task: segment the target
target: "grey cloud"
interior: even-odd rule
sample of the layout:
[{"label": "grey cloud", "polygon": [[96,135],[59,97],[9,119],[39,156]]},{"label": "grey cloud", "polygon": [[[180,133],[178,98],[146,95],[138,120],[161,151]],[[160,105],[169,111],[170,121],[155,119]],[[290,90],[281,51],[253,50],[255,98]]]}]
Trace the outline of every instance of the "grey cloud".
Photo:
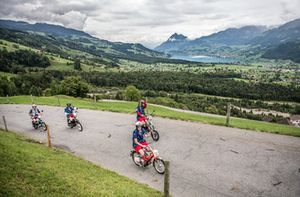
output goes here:
[{"label": "grey cloud", "polygon": [[96,36],[114,41],[133,42],[140,42],[145,43],[149,46],[163,41],[173,33],[178,32],[193,38],[205,35],[231,27],[239,27],[245,25],[276,25],[300,17],[300,13],[298,9],[300,6],[300,0],[254,0],[250,1],[238,0],[125,0],[73,0],[67,1],[51,0],[0,0],[0,17],[5,18],[19,20],[25,20],[31,22],[46,22],[65,25],[64,26],[86,31]]}]

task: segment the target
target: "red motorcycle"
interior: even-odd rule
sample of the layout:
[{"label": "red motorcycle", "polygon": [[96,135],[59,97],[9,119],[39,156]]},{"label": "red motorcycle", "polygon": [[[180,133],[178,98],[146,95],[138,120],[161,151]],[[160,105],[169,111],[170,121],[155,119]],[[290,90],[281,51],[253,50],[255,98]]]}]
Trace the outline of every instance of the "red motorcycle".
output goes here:
[{"label": "red motorcycle", "polygon": [[73,112],[69,114],[68,121],[68,126],[71,128],[73,128],[77,126],[79,131],[83,131],[83,127],[79,120],[77,118],[77,108],[74,108]]},{"label": "red motorcycle", "polygon": [[137,152],[134,150],[131,151],[130,156],[131,156],[133,161],[137,166],[142,167],[146,167],[151,164],[153,164],[154,169],[160,174],[164,174],[165,170],[165,164],[161,157],[159,157],[159,154],[157,150],[150,147],[150,146],[146,146],[148,147],[143,148],[145,155],[148,158],[147,161],[143,160],[141,154],[138,152]]}]

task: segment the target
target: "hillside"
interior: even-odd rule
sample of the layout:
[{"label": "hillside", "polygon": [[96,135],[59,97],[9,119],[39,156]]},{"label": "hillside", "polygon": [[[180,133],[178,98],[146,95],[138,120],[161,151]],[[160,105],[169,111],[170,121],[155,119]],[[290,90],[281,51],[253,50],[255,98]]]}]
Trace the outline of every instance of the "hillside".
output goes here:
[{"label": "hillside", "polygon": [[92,37],[92,36],[84,32],[73,29],[63,27],[63,26],[48,24],[44,23],[40,23],[30,24],[26,22],[21,21],[3,20],[0,19],[0,28],[4,28],[13,30],[26,31],[41,32],[46,34],[50,34],[60,36],[75,36],[88,37]]},{"label": "hillside", "polygon": [[264,53],[262,57],[264,58],[271,59],[278,59],[291,60],[297,63],[300,63],[300,42],[289,42],[287,43],[281,44],[275,47],[268,50]]},{"label": "hillside", "polygon": [[123,59],[147,63],[170,61],[174,63],[174,60],[168,60],[166,55],[149,49],[140,44],[113,42],[96,38],[84,32],[55,25],[43,24],[39,23],[35,24],[31,24],[24,22],[20,22],[0,20],[0,39],[16,42],[27,46],[58,54],[64,57],[72,57],[72,54],[68,54],[71,50],[81,51],[77,56],[87,57],[86,53],[92,59],[96,59],[98,61],[112,63],[117,66],[119,59]]},{"label": "hillside", "polygon": [[257,37],[250,42],[251,45],[256,44],[264,46],[274,46],[285,43],[292,42],[296,42],[300,41],[300,18],[298,19],[297,19],[282,25],[276,28],[271,29],[265,32],[260,36]]}]

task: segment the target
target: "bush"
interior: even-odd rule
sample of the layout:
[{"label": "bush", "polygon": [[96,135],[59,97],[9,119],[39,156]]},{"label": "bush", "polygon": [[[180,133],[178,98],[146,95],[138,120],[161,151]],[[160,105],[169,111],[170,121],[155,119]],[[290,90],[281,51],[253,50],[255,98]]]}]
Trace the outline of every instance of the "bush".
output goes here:
[{"label": "bush", "polygon": [[125,99],[129,101],[138,101],[141,97],[140,91],[134,86],[130,85],[131,86],[127,86],[125,90]]}]

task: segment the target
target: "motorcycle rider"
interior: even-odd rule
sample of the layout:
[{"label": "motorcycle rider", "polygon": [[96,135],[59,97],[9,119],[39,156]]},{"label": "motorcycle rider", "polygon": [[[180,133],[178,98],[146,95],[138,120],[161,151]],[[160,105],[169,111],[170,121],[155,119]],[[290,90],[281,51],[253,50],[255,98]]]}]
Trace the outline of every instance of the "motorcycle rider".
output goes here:
[{"label": "motorcycle rider", "polygon": [[145,148],[149,145],[148,144],[144,138],[145,132],[145,131],[142,127],[143,123],[139,121],[135,123],[136,127],[136,128],[133,132],[133,138],[132,136],[133,143],[133,147],[137,153],[138,151],[142,157],[142,158],[144,161],[145,162],[149,160],[149,158],[147,158],[144,152],[143,148]]},{"label": "motorcycle rider", "polygon": [[30,109],[29,114],[32,120],[32,124],[34,124],[35,120],[34,122],[34,118],[39,116],[41,113],[41,111],[37,108],[36,104],[32,104],[32,108]]},{"label": "motorcycle rider", "polygon": [[145,123],[147,122],[147,119],[145,113],[145,108],[147,107],[147,103],[146,101],[142,99],[138,104],[137,108],[136,109],[137,117],[137,121]]},{"label": "motorcycle rider", "polygon": [[32,104],[32,107],[29,112],[29,115],[32,117],[40,115],[41,111],[37,108],[36,104]]},{"label": "motorcycle rider", "polygon": [[66,106],[65,110],[64,108],[65,115],[67,118],[67,122],[69,125],[69,117],[72,112],[73,114],[74,108],[75,107],[72,107],[71,103],[67,103]]}]

